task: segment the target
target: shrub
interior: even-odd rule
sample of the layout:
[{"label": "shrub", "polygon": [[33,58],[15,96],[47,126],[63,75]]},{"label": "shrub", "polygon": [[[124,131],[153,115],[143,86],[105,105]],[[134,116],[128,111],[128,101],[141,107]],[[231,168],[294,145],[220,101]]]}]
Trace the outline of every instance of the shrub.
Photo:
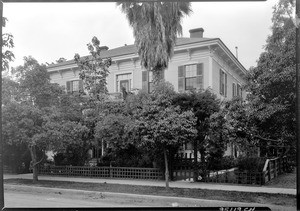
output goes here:
[{"label": "shrub", "polygon": [[235,167],[236,167],[237,163],[235,158],[232,156],[225,156],[220,159],[209,159],[209,162],[208,169],[213,170],[222,170],[229,169]]},{"label": "shrub", "polygon": [[237,161],[237,166],[240,171],[247,171],[258,172],[262,172],[266,159],[267,158],[255,157],[239,157]]}]

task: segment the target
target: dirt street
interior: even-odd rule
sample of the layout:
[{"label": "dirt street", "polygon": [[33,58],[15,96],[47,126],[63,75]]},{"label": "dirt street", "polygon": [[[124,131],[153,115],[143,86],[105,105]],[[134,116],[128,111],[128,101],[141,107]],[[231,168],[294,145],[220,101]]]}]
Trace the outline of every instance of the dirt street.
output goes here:
[{"label": "dirt street", "polygon": [[[8,207],[144,207],[142,206],[151,207],[170,207],[174,206],[185,207],[200,207],[223,206],[262,206],[261,204],[257,204],[223,201],[207,200],[186,198],[154,196],[150,196],[131,194],[100,192],[69,190],[54,188],[33,187],[12,185],[5,185],[5,206]],[[294,210],[294,208],[275,206],[268,206],[273,210]]]}]

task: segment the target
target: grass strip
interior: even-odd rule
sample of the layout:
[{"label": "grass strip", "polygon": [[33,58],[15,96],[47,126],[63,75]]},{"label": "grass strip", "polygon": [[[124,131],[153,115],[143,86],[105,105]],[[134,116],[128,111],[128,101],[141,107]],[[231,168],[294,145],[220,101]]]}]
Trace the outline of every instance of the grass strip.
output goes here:
[{"label": "grass strip", "polygon": [[217,190],[198,189],[180,188],[170,188],[167,190],[163,187],[142,186],[138,185],[111,184],[105,183],[89,183],[61,181],[57,181],[43,180],[34,183],[29,179],[5,179],[3,184],[25,185],[32,186],[53,188],[72,189],[91,191],[105,192],[128,193],[144,195],[153,195],[166,196],[181,197],[201,199],[217,200],[230,201],[241,202],[256,203],[277,205],[284,206],[296,206],[296,196],[285,194],[256,193],[248,192],[229,191]]}]

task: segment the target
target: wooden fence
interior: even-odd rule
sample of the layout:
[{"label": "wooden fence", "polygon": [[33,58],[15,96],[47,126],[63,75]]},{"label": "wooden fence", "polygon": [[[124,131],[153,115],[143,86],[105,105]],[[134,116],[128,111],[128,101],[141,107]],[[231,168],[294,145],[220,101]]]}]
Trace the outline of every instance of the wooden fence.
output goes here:
[{"label": "wooden fence", "polygon": [[[267,159],[265,163],[264,168],[262,172],[240,171],[236,168],[228,169],[227,170],[211,171],[201,172],[201,169],[198,173],[198,175],[202,175],[197,179],[201,182],[225,183],[246,184],[254,184],[263,185],[274,178],[283,173],[287,171],[288,166],[288,162],[287,157],[280,157],[282,158]],[[186,180],[191,181],[193,178],[194,171],[192,162],[187,162],[187,166],[179,165],[175,165],[172,170],[172,176],[171,174],[173,180]],[[188,159],[184,160],[188,161]],[[181,163],[177,162],[179,164]]]},{"label": "wooden fence", "polygon": [[263,185],[269,181],[277,177],[281,174],[287,171],[288,166],[288,162],[287,157],[280,157],[282,158],[267,159],[265,163],[264,168],[262,172],[242,171],[240,171],[236,168],[228,170],[224,170],[213,172],[209,172],[207,173],[205,178],[203,178],[203,182],[229,183],[248,184],[254,184]]},{"label": "wooden fence", "polygon": [[263,178],[265,183],[273,179],[274,178],[279,177],[277,176],[283,173],[288,171],[288,160],[286,156],[283,156],[285,157],[271,159],[267,159],[263,170]]},{"label": "wooden fence", "polygon": [[192,154],[176,154],[174,158],[173,158],[171,162],[170,169],[171,175],[170,175],[172,180],[186,180],[191,181],[193,177],[194,173],[193,164],[194,164],[194,160],[191,155]]},{"label": "wooden fence", "polygon": [[95,178],[107,178],[130,179],[136,179],[155,180],[159,180],[163,179],[163,174],[160,169],[154,168],[143,168],[121,167],[100,167],[78,166],[40,166],[39,169],[39,174],[42,175],[68,176],[90,177]]}]

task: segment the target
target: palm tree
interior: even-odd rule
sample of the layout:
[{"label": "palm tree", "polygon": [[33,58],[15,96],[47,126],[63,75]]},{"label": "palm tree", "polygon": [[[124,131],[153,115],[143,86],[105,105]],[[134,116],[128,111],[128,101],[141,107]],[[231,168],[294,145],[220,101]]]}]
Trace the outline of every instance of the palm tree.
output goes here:
[{"label": "palm tree", "polygon": [[[135,40],[135,44],[138,50],[138,53],[141,60],[141,66],[147,70],[153,72],[153,80],[155,87],[159,83],[163,70],[167,68],[171,56],[172,56],[177,36],[182,34],[181,20],[185,15],[189,15],[191,11],[191,4],[188,2],[159,2],[137,3],[123,2],[125,3],[117,3],[118,6],[121,5],[121,9],[126,15],[130,25],[133,29]],[[168,167],[166,162],[165,167],[165,172],[166,188],[169,188],[168,171]],[[165,160],[167,160],[165,151],[164,154]]]},{"label": "palm tree", "polygon": [[181,23],[182,19],[185,15],[189,15],[192,11],[190,2],[155,2],[141,3],[125,2],[123,3],[117,3],[118,6],[121,5],[121,9],[126,15],[130,25],[133,29],[135,39],[135,43],[141,60],[141,65],[147,70],[153,72],[153,77],[155,85],[159,81],[162,71],[167,68],[169,60],[173,53],[177,35],[182,35],[182,28]]}]

